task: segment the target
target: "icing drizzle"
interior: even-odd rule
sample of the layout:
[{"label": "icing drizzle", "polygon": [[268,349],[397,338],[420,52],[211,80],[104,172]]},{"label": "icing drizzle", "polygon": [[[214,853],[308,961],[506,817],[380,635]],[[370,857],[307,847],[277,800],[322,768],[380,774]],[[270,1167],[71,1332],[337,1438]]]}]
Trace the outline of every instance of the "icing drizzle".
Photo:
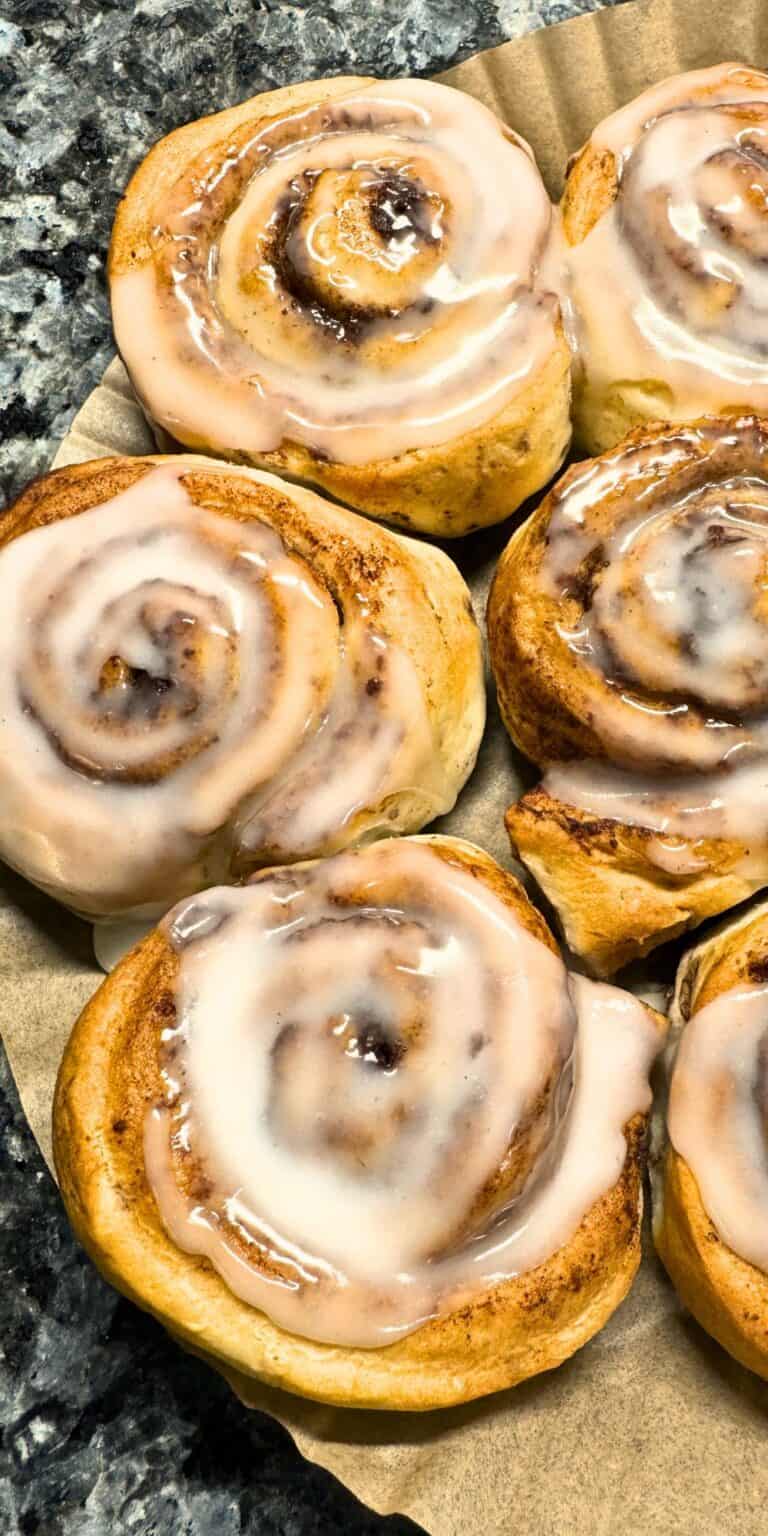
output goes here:
[{"label": "icing drizzle", "polygon": [[111,278],[113,317],[118,346],[149,413],[180,440],[230,451],[265,453],[289,439],[340,463],[363,464],[452,439],[497,415],[544,361],[554,343],[559,305],[541,271],[552,235],[553,212],[530,150],[481,105],[464,94],[432,82],[385,81],[266,119],[255,119],[190,164],[153,210],[152,258]]},{"label": "icing drizzle", "polygon": [[598,126],[590,139],[594,148],[614,155],[618,185],[615,201],[567,257],[568,309],[590,388],[608,388],[616,381],[639,381],[661,390],[659,415],[681,420],[738,404],[764,411],[768,404],[768,75],[732,63],[664,80]]},{"label": "icing drizzle", "polygon": [[[183,478],[196,470],[214,478],[221,472],[211,461],[179,458],[153,469],[108,502],[17,537],[0,551],[3,624],[0,639],[0,852],[6,861],[77,910],[94,916],[160,913],[181,895],[263,863],[316,855],[398,825],[388,820],[386,796],[416,795],[424,820],[449,808],[454,795],[434,740],[420,681],[409,655],[380,631],[364,596],[342,581],[335,595],[267,522],[223,516],[194,505]],[[227,476],[242,475],[273,499],[279,484],[253,471],[226,469]]]},{"label": "icing drizzle", "polygon": [[683,1030],[671,1085],[668,1126],[673,1146],[694,1173],[704,1207],[721,1237],[735,1253],[768,1274],[768,995],[768,988],[762,986],[725,992],[694,1014]]},{"label": "icing drizzle", "polygon": [[312,866],[270,872],[241,889],[214,889],[174,909],[164,928],[179,957],[176,1024],[163,1032],[160,1060],[166,1101],[149,1111],[145,1134],[146,1169],[163,1221],[178,1246],[207,1256],[233,1292],[293,1332],[324,1341],[366,1347],[387,1343],[488,1288],[543,1262],[572,1236],[586,1212],[618,1179],[625,1159],[624,1125],[651,1102],[647,1073],[660,1040],[639,1001],[617,989],[568,976],[559,958],[530,934],[488,885],[428,842],[398,839]]},{"label": "icing drizzle", "polygon": [[[607,760],[548,764],[543,785],[556,798],[594,814],[692,840],[725,837],[749,844],[768,833],[768,439],[758,418],[744,416],[672,429],[586,464],[554,500],[541,579],[542,588],[559,603],[558,634],[580,671],[590,674],[589,721]],[[662,840],[648,843],[649,855],[671,874],[688,875],[708,865]]]}]

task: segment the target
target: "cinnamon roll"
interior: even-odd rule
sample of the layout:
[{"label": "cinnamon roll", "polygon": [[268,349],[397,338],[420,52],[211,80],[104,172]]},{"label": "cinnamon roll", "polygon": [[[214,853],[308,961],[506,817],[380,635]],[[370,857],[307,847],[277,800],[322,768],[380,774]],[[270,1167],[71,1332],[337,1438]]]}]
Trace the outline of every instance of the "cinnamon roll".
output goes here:
[{"label": "cinnamon roll", "polygon": [[666,79],[600,123],[570,167],[562,204],[569,310],[579,360],[574,379],[574,426],[577,439],[587,452],[598,453],[615,445],[629,429],[650,419],[681,421],[733,407],[768,411],[768,289],[764,272],[768,248],[768,74],[736,64],[725,64]]},{"label": "cinnamon roll", "polygon": [[59,1074],[54,1115],[56,1165],[75,1232],[110,1279],[181,1337],[226,1366],[309,1397],[356,1406],[423,1409],[471,1399],[557,1365],[600,1329],[628,1290],[638,1264],[644,1125],[650,1102],[648,1068],[663,1039],[664,1022],[628,993],[567,974],[549,930],[514,878],[471,844],[437,837],[386,841],[327,860],[257,873],[244,887],[216,888],[181,902],[105,981],[75,1026]]},{"label": "cinnamon roll", "polygon": [[569,439],[570,356],[553,287],[553,211],[529,147],[474,99],[436,82],[345,78],[286,87],[180,129],[159,143],[136,172],[117,211],[109,262],[113,322],[119,349],[149,419],[181,444],[308,482],[372,516],[449,537],[501,520],[548,480],[564,457]]},{"label": "cinnamon roll", "polygon": [[768,903],[762,903],[731,923],[683,958],[678,973],[672,1017],[679,1040],[670,1088],[667,1144],[660,1176],[654,1187],[654,1232],[657,1249],[683,1301],[703,1328],[743,1365],[768,1379],[768,969]]},{"label": "cinnamon roll", "polygon": [[228,882],[261,865],[323,855],[372,837],[415,830],[450,807],[472,768],[483,728],[485,703],[480,642],[465,583],[443,552],[405,539],[271,476],[192,456],[99,460],[56,471],[30,488],[5,516],[0,544],[0,857],[61,901],[90,918],[158,917],[174,901],[209,884]]},{"label": "cinnamon roll", "polygon": [[752,415],[704,419],[689,425],[638,429],[610,454],[573,467],[510,541],[498,567],[489,603],[489,640],[502,715],[516,745],[545,772],[541,783],[510,809],[507,821],[513,845],[555,905],[570,944],[597,974],[606,974],[706,918],[734,905],[768,882],[768,423]]}]

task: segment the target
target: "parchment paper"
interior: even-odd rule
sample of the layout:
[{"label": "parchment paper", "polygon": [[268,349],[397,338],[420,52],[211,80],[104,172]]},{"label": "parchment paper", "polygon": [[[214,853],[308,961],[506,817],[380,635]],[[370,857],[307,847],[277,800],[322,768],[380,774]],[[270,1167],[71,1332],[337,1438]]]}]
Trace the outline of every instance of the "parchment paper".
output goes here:
[{"label": "parchment paper", "polygon": [[[239,1381],[235,1389],[285,1424],[304,1455],[328,1468],[377,1511],[404,1511],[436,1536],[517,1531],[529,1536],[639,1536],[649,1531],[670,1536],[757,1536],[768,1528],[768,1466],[765,1455],[768,1388],[732,1362],[682,1312],[648,1244],[632,1295],[595,1341],[557,1372],[471,1406],[427,1415],[367,1414],[326,1408]],[[732,58],[768,63],[768,7],[757,0],[656,0],[602,11],[487,52],[441,77],[483,99],[532,143],[552,194],[559,192],[565,161],[604,114],[666,74]],[[55,1073],[70,1025],[99,980],[87,928],[7,871],[0,876],[0,1026],[29,1123],[50,1165],[50,1108]],[[509,865],[501,813],[531,775],[515,757],[492,709],[478,768],[455,811],[441,825],[476,841]],[[84,406],[53,462],[61,464],[101,455],[152,450],[152,440],[120,364],[115,361]],[[482,614],[493,564],[510,531],[509,526],[452,546]],[[662,956],[654,972],[671,982],[675,961]]]}]

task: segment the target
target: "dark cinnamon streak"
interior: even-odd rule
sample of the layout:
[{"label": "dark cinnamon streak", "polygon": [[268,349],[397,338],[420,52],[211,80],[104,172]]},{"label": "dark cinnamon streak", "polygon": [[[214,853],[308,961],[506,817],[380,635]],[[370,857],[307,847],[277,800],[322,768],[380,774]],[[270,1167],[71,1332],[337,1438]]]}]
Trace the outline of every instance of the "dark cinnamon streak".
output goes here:
[{"label": "dark cinnamon streak", "polygon": [[377,320],[396,314],[391,309],[351,304],[341,294],[319,293],[311,278],[296,267],[289,254],[291,240],[301,219],[314,177],[306,176],[291,183],[291,188],[278,205],[272,223],[272,235],[267,252],[267,259],[273,268],[281,287],[293,302],[319,330],[327,332],[339,343],[359,344]]},{"label": "dark cinnamon streak", "polygon": [[397,174],[392,174],[381,181],[374,192],[370,205],[370,219],[372,227],[386,241],[401,239],[407,230],[412,231],[423,245],[432,246],[438,244],[438,237],[433,228],[433,216],[431,203],[425,188],[418,182]]},{"label": "dark cinnamon streak", "polygon": [[[317,177],[316,171],[295,179],[275,210],[267,256],[284,291],[317,327],[331,333],[337,341],[358,345],[378,320],[396,318],[399,311],[390,307],[349,303],[340,290],[336,293],[318,292],[311,277],[300,271],[290,257],[290,244],[302,217],[313,183]],[[422,245],[434,245],[439,240],[433,229],[431,203],[424,188],[402,176],[390,174],[378,184],[369,200],[369,215],[371,226],[384,242],[396,242],[412,231]],[[426,300],[421,308],[428,311],[434,301]]]}]

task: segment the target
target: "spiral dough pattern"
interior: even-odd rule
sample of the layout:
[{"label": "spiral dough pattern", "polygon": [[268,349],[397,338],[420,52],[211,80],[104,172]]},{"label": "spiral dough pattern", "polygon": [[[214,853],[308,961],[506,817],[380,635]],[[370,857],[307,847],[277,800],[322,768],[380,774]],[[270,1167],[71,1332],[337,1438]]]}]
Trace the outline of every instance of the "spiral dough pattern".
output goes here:
[{"label": "spiral dough pattern", "polygon": [[669,1110],[669,1133],[675,1151],[684,1158],[696,1179],[704,1206],[722,1238],[735,1253],[768,1274],[768,989],[764,986],[746,987],[723,993],[693,1014],[683,1032],[672,1079]]},{"label": "spiral dough pattern", "polygon": [[219,142],[201,151],[158,191],[147,214],[147,250],[113,254],[112,299],[116,339],[137,389],[153,418],[183,442],[233,454],[264,455],[288,441],[336,463],[361,466],[456,438],[497,415],[534,374],[553,347],[560,309],[538,272],[551,236],[552,209],[530,152],[479,103],[446,87],[419,81],[381,81],[340,95],[318,85],[319,98],[260,117],[258,105]]},{"label": "spiral dough pattern", "polygon": [[[183,894],[265,863],[332,852],[364,835],[420,824],[449,806],[474,757],[482,716],[479,650],[459,576],[441,555],[433,577],[445,579],[469,648],[467,708],[475,718],[467,762],[443,762],[418,671],[407,650],[391,639],[398,581],[425,607],[424,590],[397,540],[329,507],[323,552],[309,560],[287,546],[277,529],[291,526],[312,545],[312,520],[325,505],[313,500],[307,529],[299,494],[249,470],[223,470],[210,461],[180,458],[151,466],[111,499],[18,536],[0,551],[4,622],[0,653],[0,853],[10,864],[78,910],[97,917],[159,914]],[[223,515],[195,503],[187,488],[195,483],[211,503],[241,495],[242,516]],[[371,586],[375,555],[389,600]],[[427,650],[433,641],[429,628],[420,635]]]},{"label": "spiral dough pattern", "polygon": [[386,1343],[506,1278],[541,1263],[570,1238],[595,1200],[616,1182],[625,1159],[624,1125],[648,1104],[647,1070],[659,1037],[640,1003],[622,992],[569,978],[558,956],[529,930],[493,886],[507,878],[478,850],[437,839],[405,839],[312,865],[257,876],[245,890],[212,890],[169,913],[165,931],[179,958],[175,1024],[163,1031],[160,1061],[166,1098],[147,1115],[145,1167],[164,1222],[178,1246],[207,1256],[234,1292],[290,1331],[330,1342],[367,1347]]},{"label": "spiral dough pattern", "polygon": [[[501,659],[506,636],[531,665],[536,646],[542,716],[525,729],[513,702],[511,728],[530,755],[546,769],[542,785],[556,800],[608,818],[688,839],[730,838],[752,847],[768,838],[768,608],[765,597],[768,568],[768,428],[754,416],[733,416],[631,437],[626,444],[566,475],[524,537],[536,556],[528,567],[513,544],[515,579],[502,571],[491,607],[491,637],[503,688],[512,668]],[[657,844],[660,862],[672,855]]]},{"label": "spiral dough pattern", "polygon": [[[599,181],[607,155],[615,169],[615,199],[569,253],[570,293],[579,348],[590,389],[664,386],[655,411],[673,419],[689,419],[703,412],[741,404],[763,412],[768,406],[768,74],[728,63],[665,80],[598,125],[584,154]],[[575,175],[565,201],[567,228],[570,207],[578,207],[583,183]]]}]

